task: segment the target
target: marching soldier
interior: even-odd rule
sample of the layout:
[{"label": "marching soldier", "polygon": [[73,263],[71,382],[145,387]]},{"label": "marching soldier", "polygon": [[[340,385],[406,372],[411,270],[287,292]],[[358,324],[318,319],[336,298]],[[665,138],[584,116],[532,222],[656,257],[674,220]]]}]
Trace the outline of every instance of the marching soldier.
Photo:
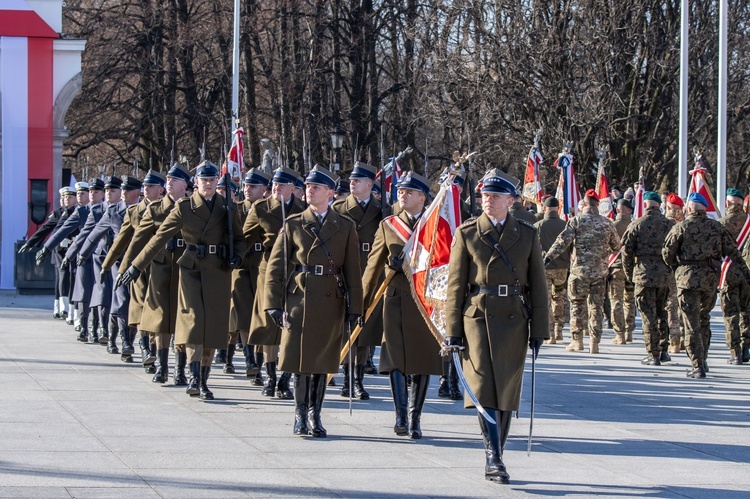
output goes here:
[{"label": "marching soldier", "polygon": [[[231,270],[239,266],[245,250],[245,243],[239,223],[239,216],[234,210],[232,221],[228,221],[227,200],[216,193],[219,170],[214,164],[205,161],[196,169],[197,191],[190,198],[180,199],[152,239],[119,280],[125,286],[137,278],[151,261],[160,254],[170,240],[180,232],[185,243],[185,251],[178,262],[180,267],[179,278],[178,311],[175,344],[185,344],[191,375],[186,392],[191,396],[200,396],[200,400],[212,400],[214,396],[207,385],[215,350],[225,345],[228,328],[231,293]],[[230,244],[234,245],[235,254],[231,255]],[[228,222],[232,223],[231,241]]]},{"label": "marching soldier", "polygon": [[[566,289],[570,264],[570,252],[566,249],[556,259],[551,261],[545,271],[548,293],[550,300],[549,320],[550,338],[545,342],[555,345],[558,340],[563,341],[563,330],[565,323],[565,301],[567,297]],[[543,219],[534,224],[538,232],[543,252],[547,252],[553,244],[560,233],[565,229],[566,223],[558,216],[559,202],[556,197],[545,197]]]},{"label": "marching soldier", "polygon": [[[140,321],[142,347],[146,347],[150,335],[154,336],[157,357],[159,361],[159,370],[154,374],[153,382],[162,383],[168,381],[168,363],[170,339],[175,334],[178,312],[179,274],[179,261],[185,251],[185,242],[179,233],[174,235],[154,257],[150,264],[146,265],[141,252],[157,233],[179,200],[185,198],[187,186],[190,179],[190,172],[177,162],[167,172],[166,195],[158,202],[150,203],[145,211],[124,257],[120,270],[121,275],[133,264],[138,268],[148,269],[149,278]],[[173,383],[177,386],[187,385],[188,381],[185,375],[187,359],[184,344],[175,343],[175,369],[173,375]],[[118,276],[118,281],[122,282],[122,277]],[[141,362],[148,361],[144,357]]]},{"label": "marching soldier", "polygon": [[611,221],[598,213],[599,196],[592,188],[586,192],[583,202],[584,206],[579,215],[568,221],[566,227],[546,254],[544,260],[546,266],[572,245],[574,257],[572,261],[568,285],[568,292],[571,304],[571,333],[573,340],[565,349],[569,351],[584,351],[583,340],[584,332],[588,326],[590,337],[589,349],[591,354],[598,354],[602,332],[604,295],[607,275],[607,264],[610,254],[620,251],[620,240]]},{"label": "marching soldier", "polygon": [[[355,222],[359,243],[359,254],[361,273],[364,273],[377,230],[382,218],[382,208],[380,202],[376,200],[372,194],[377,168],[359,161],[354,167],[349,177],[350,195],[333,203],[332,207],[334,211],[349,218]],[[365,370],[370,351],[381,344],[383,331],[382,312],[382,306],[379,306],[365,325],[353,346],[354,373],[352,397],[368,401],[369,395],[363,385]],[[345,362],[344,367],[344,381],[341,392],[341,397],[349,397],[349,379],[350,367]]]},{"label": "marching soldier", "polygon": [[[362,280],[367,304],[378,298],[374,295],[384,271],[395,273],[383,297],[383,314],[384,328],[380,356],[379,373],[389,375],[396,416],[394,431],[399,436],[409,435],[413,439],[422,438],[421,415],[429,384],[430,375],[442,374],[442,361],[435,344],[435,339],[419,311],[410,291],[410,284],[403,270],[403,249],[424,210],[430,187],[429,179],[409,171],[398,184],[398,200],[399,214],[387,217],[380,223]],[[412,375],[411,394],[407,390],[406,375]]]},{"label": "marching soldier", "polygon": [[[679,353],[685,349],[684,336],[684,331],[680,326],[680,320],[676,282],[673,274],[668,279],[668,296],[666,305],[669,324],[669,346],[668,353],[673,354]],[[674,223],[678,223],[684,220],[684,204],[681,198],[675,193],[669,193],[666,198],[666,207],[665,216]]]},{"label": "marching soldier", "polygon": [[525,209],[522,196],[518,192],[514,198],[514,201],[509,211],[509,213],[515,217],[516,219],[525,221],[533,225],[537,220],[535,214]]},{"label": "marching soldier", "polygon": [[[150,170],[143,179],[144,198],[139,203],[128,206],[120,231],[115,238],[102,266],[103,271],[113,271],[115,280],[119,274],[119,268],[123,271],[129,267],[130,262],[124,258],[126,252],[149,204],[158,202],[164,192],[166,179],[161,173]],[[130,294],[127,325],[137,330],[140,323],[143,309],[143,304],[148,286],[149,273],[148,269],[132,283],[129,290]],[[142,331],[139,340],[142,366],[149,372],[152,368],[151,375],[155,373],[153,366],[156,358],[151,348],[150,336]]]},{"label": "marching soldier", "polygon": [[[724,274],[720,295],[725,327],[726,329],[725,336],[726,344],[730,351],[730,358],[726,361],[731,365],[741,365],[743,361],[742,345],[743,337],[750,335],[750,316],[747,311],[750,306],[750,284],[745,279],[738,267],[730,263]],[[739,244],[738,238],[748,218],[743,206],[744,197],[741,191],[735,188],[729,188],[726,192],[726,211],[724,216],[719,220],[729,233],[732,238]]]},{"label": "marching soldier", "polygon": [[359,242],[353,221],[339,214],[328,205],[329,194],[334,190],[337,177],[325,168],[315,166],[306,179],[306,198],[309,206],[303,213],[289,216],[282,234],[276,240],[268,261],[263,301],[267,311],[277,327],[282,328],[287,310],[289,323],[283,330],[279,366],[283,371],[295,373],[295,416],[294,433],[300,435],[310,434],[314,437],[326,437],[327,433],[321,422],[321,413],[327,381],[326,373],[338,372],[345,322],[349,333],[361,319],[363,306],[359,257]]},{"label": "marching soldier", "polygon": [[[611,305],[611,320],[616,337],[612,340],[612,344],[623,344],[632,342],[632,334],[635,328],[635,305],[634,286],[632,282],[627,280],[623,268],[621,255],[617,255],[609,267],[608,286],[609,298]],[[614,226],[620,240],[632,221],[633,206],[630,201],[624,198],[617,201],[617,213]]]},{"label": "marching soldier", "polygon": [[[289,216],[304,211],[303,202],[293,193],[296,183],[301,180],[298,173],[291,169],[282,167],[275,170],[272,182],[272,192],[270,197],[255,201],[243,227],[243,233],[249,246],[261,242],[263,257],[258,269],[258,280],[257,289],[266,289],[266,271],[269,254],[284,223],[284,215]],[[254,298],[250,332],[248,342],[252,345],[262,345],[265,361],[267,379],[261,394],[267,396],[289,399],[294,398],[289,388],[290,373],[284,373],[277,382],[276,364],[281,340],[281,330],[269,317],[265,312],[266,307],[263,301],[263,294],[257,292]]]},{"label": "marching soldier", "polygon": [[661,251],[666,237],[674,223],[663,215],[660,210],[661,199],[656,192],[648,191],[644,193],[644,215],[633,222],[625,232],[622,241],[622,264],[627,280],[634,284],[636,302],[642,318],[642,327],[647,354],[641,364],[656,366],[671,359],[666,349],[669,331],[668,326],[666,304],[669,291],[668,283],[672,276],[671,270],[663,261]]},{"label": "marching soldier", "polygon": [[[255,348],[248,343],[252,314],[252,309],[251,305],[254,301],[257,289],[259,266],[263,257],[263,247],[260,241],[256,241],[247,245],[246,253],[243,258],[242,266],[233,271],[232,290],[232,306],[230,320],[230,331],[227,348],[227,361],[224,368],[225,373],[234,373],[233,359],[236,339],[239,333],[244,350],[246,377],[255,379],[259,373],[263,362],[262,349],[256,354]],[[243,181],[243,188],[245,199],[237,205],[240,216],[240,221],[243,226],[255,202],[265,198],[271,183],[271,175],[259,169],[254,168],[247,173]]]},{"label": "marching soldier", "polygon": [[[483,214],[464,223],[456,231],[451,252],[447,289],[446,318],[447,348],[462,349],[462,363],[467,382],[479,401],[497,423],[490,423],[480,413],[479,420],[486,451],[485,479],[508,484],[510,478],[502,458],[504,447],[508,437],[512,411],[518,412],[527,346],[536,355],[544,339],[549,337],[548,303],[545,272],[538,233],[534,226],[508,214],[520,181],[497,170],[492,170],[483,178],[482,197]],[[467,399],[464,407],[473,407],[473,403]]]},{"label": "marching soldier", "polygon": [[716,301],[719,273],[718,264],[727,255],[747,279],[750,273],[738,250],[734,239],[719,222],[708,218],[706,211],[708,203],[704,197],[697,193],[692,193],[688,199],[688,214],[686,220],[675,225],[670,231],[665,241],[662,253],[664,261],[675,270],[682,324],[685,330],[685,341],[692,368],[687,371],[687,378],[705,378],[708,366],[706,362],[711,335],[710,328],[710,313]]}]

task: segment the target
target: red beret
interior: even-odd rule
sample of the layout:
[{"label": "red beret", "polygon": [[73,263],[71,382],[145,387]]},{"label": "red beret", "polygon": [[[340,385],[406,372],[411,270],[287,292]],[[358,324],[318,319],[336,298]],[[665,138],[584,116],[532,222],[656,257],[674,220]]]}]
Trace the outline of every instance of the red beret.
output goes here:
[{"label": "red beret", "polygon": [[594,199],[598,202],[600,199],[598,195],[594,189],[590,189],[586,191],[585,196],[585,197]]},{"label": "red beret", "polygon": [[668,204],[669,203],[677,205],[681,207],[685,206],[682,200],[678,195],[674,193],[669,193],[666,200]]}]

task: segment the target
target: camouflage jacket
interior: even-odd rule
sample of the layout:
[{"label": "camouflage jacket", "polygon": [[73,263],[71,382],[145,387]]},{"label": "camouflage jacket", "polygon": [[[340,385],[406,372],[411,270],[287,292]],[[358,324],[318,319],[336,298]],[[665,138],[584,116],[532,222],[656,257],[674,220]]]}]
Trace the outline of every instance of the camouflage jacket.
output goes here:
[{"label": "camouflage jacket", "polygon": [[[627,214],[620,213],[616,215],[616,218],[613,224],[618,235],[621,241],[624,234],[630,225],[631,225],[632,219],[631,215]],[[614,261],[610,267],[610,273],[622,268],[622,255]]]},{"label": "camouflage jacket", "polygon": [[678,289],[695,289],[708,291],[717,287],[721,261],[725,255],[732,259],[738,270],[746,276],[750,273],[737,248],[735,241],[722,224],[715,220],[708,218],[705,212],[690,212],[685,220],[675,225],[668,234],[662,249],[662,255],[665,262],[675,270],[675,277]]},{"label": "camouflage jacket", "polygon": [[625,273],[632,282],[641,287],[667,287],[672,273],[671,269],[663,262],[661,250],[669,230],[674,226],[674,222],[666,218],[660,211],[658,207],[651,207],[646,210],[645,214],[630,225],[623,235],[622,240],[622,260]]},{"label": "camouflage jacket", "polygon": [[[745,212],[742,204],[731,204],[727,209],[725,215],[719,220],[736,242],[739,235],[746,221],[748,216]],[[726,277],[726,283],[731,284],[737,283],[743,278],[741,270],[738,266],[730,265]]]},{"label": "camouflage jacket", "polygon": [[620,241],[616,231],[611,221],[594,210],[587,206],[575,217],[568,221],[564,230],[560,234],[545,256],[551,260],[556,258],[572,245],[573,249],[570,276],[591,277],[606,277],[608,270],[607,265],[609,256],[620,250]]}]

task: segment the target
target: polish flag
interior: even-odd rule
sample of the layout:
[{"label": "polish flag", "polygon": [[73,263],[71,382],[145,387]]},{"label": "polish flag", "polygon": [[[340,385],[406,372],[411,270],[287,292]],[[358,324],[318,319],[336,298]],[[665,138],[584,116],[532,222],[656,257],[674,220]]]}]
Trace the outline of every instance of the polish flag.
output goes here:
[{"label": "polish flag", "polygon": [[722,216],[708,187],[705,176],[707,171],[700,157],[696,160],[696,167],[688,173],[692,176],[688,195],[696,192],[702,195],[707,200],[708,204],[706,211],[708,217],[717,220]]},{"label": "polish flag", "polygon": [[244,151],[243,140],[244,130],[239,126],[233,133],[234,135],[230,149],[227,155],[227,159],[222,169],[222,175],[226,174],[228,170],[231,177],[236,180],[239,179],[244,171]]}]

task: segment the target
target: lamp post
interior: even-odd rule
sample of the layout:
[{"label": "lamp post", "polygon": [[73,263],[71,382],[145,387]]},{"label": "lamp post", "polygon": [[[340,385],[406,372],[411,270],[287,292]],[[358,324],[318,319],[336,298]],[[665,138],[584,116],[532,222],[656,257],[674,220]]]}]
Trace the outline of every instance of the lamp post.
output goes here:
[{"label": "lamp post", "polygon": [[332,161],[331,168],[332,171],[337,171],[340,169],[339,158],[339,154],[343,144],[343,140],[346,134],[345,130],[340,126],[342,125],[336,124],[331,134],[331,143],[333,151]]}]

